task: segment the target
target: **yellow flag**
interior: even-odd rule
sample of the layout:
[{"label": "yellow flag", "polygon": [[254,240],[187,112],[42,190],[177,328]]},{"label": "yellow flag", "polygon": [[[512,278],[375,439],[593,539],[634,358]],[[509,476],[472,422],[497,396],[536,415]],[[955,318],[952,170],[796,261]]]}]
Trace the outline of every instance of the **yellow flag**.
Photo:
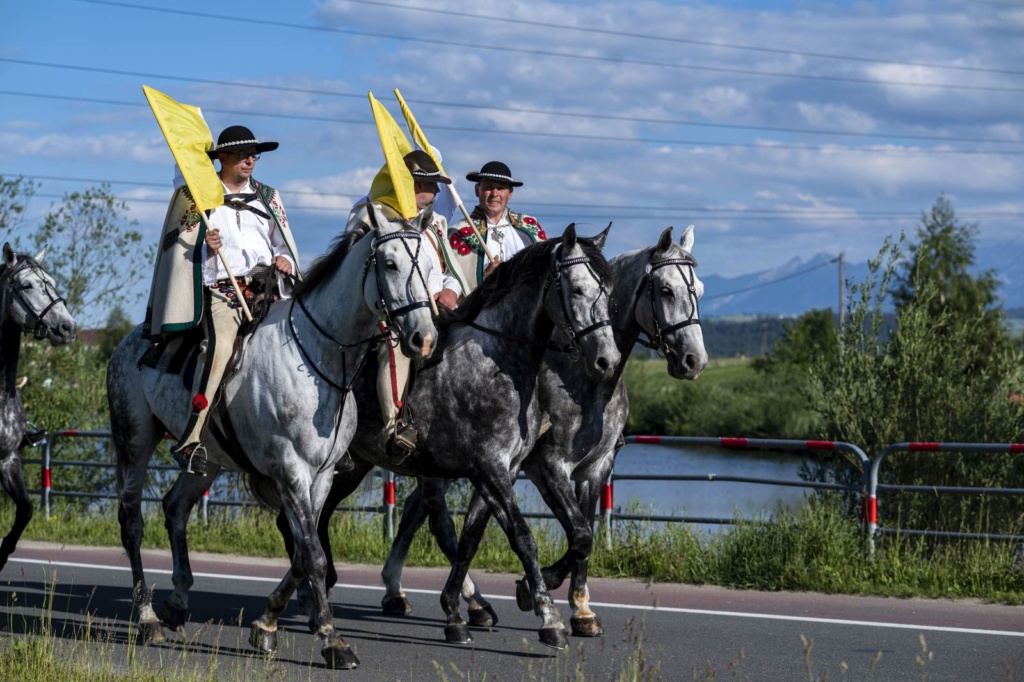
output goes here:
[{"label": "yellow flag", "polygon": [[223,186],[207,151],[213,148],[213,138],[197,107],[180,103],[160,92],[143,84],[143,90],[174,158],[178,165],[199,211],[203,211],[223,205]]},{"label": "yellow flag", "polygon": [[414,181],[404,161],[404,156],[414,149],[385,107],[369,92],[368,96],[386,162],[371,184],[370,199],[385,204],[396,210],[406,219],[414,218],[418,212],[415,198]]}]

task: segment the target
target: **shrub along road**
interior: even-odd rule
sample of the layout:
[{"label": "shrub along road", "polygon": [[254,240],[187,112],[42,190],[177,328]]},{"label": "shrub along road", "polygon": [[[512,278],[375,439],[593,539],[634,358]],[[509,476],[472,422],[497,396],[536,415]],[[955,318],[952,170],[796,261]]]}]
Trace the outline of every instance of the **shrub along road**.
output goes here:
[{"label": "shrub along road", "polygon": [[[337,627],[362,660],[360,669],[347,672],[323,670],[317,643],[293,604],[283,617],[279,657],[269,662],[250,655],[247,624],[262,612],[266,596],[285,571],[285,561],[197,554],[193,557],[192,621],[184,635],[172,635],[167,644],[137,649],[152,665],[216,667],[218,679],[254,679],[252,675],[293,679],[327,679],[342,675],[352,679],[399,680],[459,679],[457,671],[470,679],[572,679],[580,668],[584,674],[578,679],[617,679],[620,671],[658,670],[662,679],[710,679],[709,670],[721,677],[731,669],[743,680],[808,679],[808,664],[818,678],[844,679],[1009,680],[1007,671],[1024,672],[1024,612],[1021,608],[964,601],[910,600],[797,593],[766,593],[624,580],[592,579],[593,606],[604,622],[605,637],[593,640],[571,638],[569,650],[560,654],[538,644],[536,632],[539,622],[532,614],[519,612],[512,597],[515,575],[476,573],[483,592],[492,599],[501,622],[493,631],[474,630],[474,644],[463,646],[445,644],[437,592],[447,572],[436,569],[407,569],[405,584],[415,611],[405,618],[381,616],[378,567],[339,565],[340,581],[331,598]],[[130,578],[122,550],[24,543],[0,576],[0,627],[9,638],[36,631],[48,616],[50,629],[79,663],[98,658],[119,664],[130,650],[127,623],[132,616]],[[169,553],[149,550],[144,554],[150,586],[156,588],[157,609],[169,590]],[[75,645],[88,614],[95,643]],[[564,586],[554,594],[564,623],[569,617]]]}]

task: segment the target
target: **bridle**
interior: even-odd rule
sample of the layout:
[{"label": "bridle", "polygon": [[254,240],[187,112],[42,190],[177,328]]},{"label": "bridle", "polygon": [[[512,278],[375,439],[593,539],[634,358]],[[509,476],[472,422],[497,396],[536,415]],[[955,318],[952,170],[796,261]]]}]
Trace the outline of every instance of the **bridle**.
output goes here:
[{"label": "bridle", "polygon": [[[695,261],[689,254],[681,257],[671,258],[648,264],[644,276],[638,285],[633,304],[633,316],[642,332],[648,336],[647,340],[637,337],[638,342],[647,347],[657,351],[663,357],[670,351],[664,339],[666,335],[691,325],[701,326],[699,315],[699,301],[696,289]],[[673,265],[679,268],[680,274],[687,287],[687,295],[692,305],[688,319],[666,326],[659,322],[655,297],[653,271]],[[651,309],[651,316],[654,326],[653,334],[642,327],[637,319],[637,307],[646,289]]]},{"label": "bridle", "polygon": [[562,326],[570,340],[568,344],[556,344],[525,339],[484,327],[474,322],[467,322],[469,326],[494,336],[526,345],[544,345],[548,350],[569,353],[575,362],[582,354],[580,341],[583,337],[604,327],[613,325],[611,319],[606,318],[579,330],[574,327],[567,296],[563,283],[562,272],[568,268],[585,264],[589,273],[600,283],[600,291],[594,306],[603,294],[607,298],[608,294],[603,281],[590,265],[590,257],[586,255],[567,259],[561,259],[563,245],[559,244],[554,250],[551,257],[552,267],[542,290],[541,301],[545,302],[552,285],[558,284],[559,298],[563,319]]},{"label": "bridle", "polygon": [[[419,276],[427,291],[426,278],[419,265],[419,257],[422,246],[421,233],[407,230],[394,232],[372,238],[370,252],[363,264],[360,291],[364,289],[371,270],[374,271],[378,297],[375,302],[374,311],[384,318],[387,331],[382,331],[360,340],[348,343],[337,340],[316,321],[299,296],[293,298],[289,315],[290,330],[298,348],[309,365],[318,376],[331,386],[345,393],[350,392],[359,373],[362,361],[345,386],[339,385],[323,373],[301,342],[295,328],[293,314],[296,303],[317,332],[340,349],[345,350],[372,343],[384,339],[390,339],[394,329],[401,329],[394,318],[420,308],[430,308],[429,300],[417,301],[394,308],[394,301],[388,301],[387,289],[384,285],[384,276],[381,271],[382,265],[377,253],[378,246],[393,239],[400,239],[412,262],[412,268]],[[415,239],[417,243],[415,252],[408,246],[407,239]],[[347,374],[347,364],[343,353],[343,375]]]},{"label": "bridle", "polygon": [[[35,318],[34,328],[25,325],[25,333],[31,332],[37,340],[46,338],[51,328],[45,321],[46,317],[54,307],[66,301],[58,295],[55,288],[47,279],[38,263],[32,258],[23,255],[20,261],[13,266],[4,265],[0,267],[0,283],[3,287],[2,297],[3,317],[5,323],[9,312],[9,303],[7,299],[9,294],[19,301],[31,317]],[[35,273],[42,285],[43,291],[50,301],[39,313],[35,310],[23,292],[28,289],[32,288],[32,284],[20,283],[16,276],[25,270],[29,270]]]}]

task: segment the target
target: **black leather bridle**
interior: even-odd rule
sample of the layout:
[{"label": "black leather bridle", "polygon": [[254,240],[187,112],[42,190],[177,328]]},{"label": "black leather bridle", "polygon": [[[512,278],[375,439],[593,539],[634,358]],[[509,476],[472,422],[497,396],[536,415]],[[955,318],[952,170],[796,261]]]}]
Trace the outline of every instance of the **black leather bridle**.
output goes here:
[{"label": "black leather bridle", "polygon": [[[669,352],[663,337],[682,328],[693,325],[700,326],[699,311],[699,301],[696,289],[695,261],[689,254],[681,257],[671,258],[648,264],[643,278],[637,288],[633,304],[634,318],[644,334],[648,336],[646,340],[638,337],[638,341],[643,345],[656,351],[663,356]],[[655,297],[653,271],[668,266],[675,266],[679,268],[680,274],[687,287],[687,294],[692,305],[688,318],[673,324],[659,321]],[[648,297],[654,329],[653,333],[643,328],[636,316],[637,307],[646,290]]]},{"label": "black leather bridle", "polygon": [[[9,294],[19,301],[29,314],[36,319],[31,331],[36,339],[45,339],[51,328],[45,321],[46,317],[54,307],[66,301],[58,295],[55,288],[48,280],[41,267],[33,258],[23,256],[13,267],[5,264],[0,268],[0,284],[3,288],[3,299],[2,303],[4,322],[9,314]],[[23,292],[32,288],[32,284],[18,282],[17,275],[26,270],[30,270],[35,273],[42,285],[43,291],[49,299],[49,303],[39,312],[35,310]],[[26,334],[31,330],[26,324]]]}]

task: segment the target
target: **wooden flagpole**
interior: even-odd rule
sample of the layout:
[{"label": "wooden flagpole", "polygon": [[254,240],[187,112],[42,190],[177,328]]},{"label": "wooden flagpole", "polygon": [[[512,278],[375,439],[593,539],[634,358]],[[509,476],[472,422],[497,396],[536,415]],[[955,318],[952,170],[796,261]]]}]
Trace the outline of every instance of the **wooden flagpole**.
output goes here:
[{"label": "wooden flagpole", "polygon": [[[253,318],[242,292],[225,258],[219,249],[216,252],[228,276],[230,282],[247,320],[252,323]],[[213,230],[204,211],[200,211],[200,215],[208,233]]]}]

